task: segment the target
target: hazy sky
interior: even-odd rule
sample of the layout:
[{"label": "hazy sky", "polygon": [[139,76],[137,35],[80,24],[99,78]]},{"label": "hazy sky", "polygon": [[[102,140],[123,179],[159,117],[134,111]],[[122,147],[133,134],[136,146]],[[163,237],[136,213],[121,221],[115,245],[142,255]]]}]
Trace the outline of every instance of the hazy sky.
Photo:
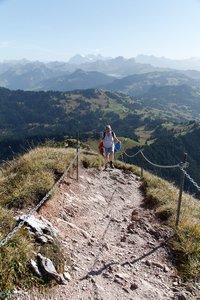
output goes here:
[{"label": "hazy sky", "polygon": [[200,0],[0,0],[0,61],[14,59],[19,59],[26,58],[32,60],[40,60],[44,61],[61,60],[66,61],[72,56],[78,53],[83,54],[100,54],[115,57],[121,55],[125,57],[134,57],[139,54],[144,54],[169,57],[179,59],[193,57],[200,57]]}]

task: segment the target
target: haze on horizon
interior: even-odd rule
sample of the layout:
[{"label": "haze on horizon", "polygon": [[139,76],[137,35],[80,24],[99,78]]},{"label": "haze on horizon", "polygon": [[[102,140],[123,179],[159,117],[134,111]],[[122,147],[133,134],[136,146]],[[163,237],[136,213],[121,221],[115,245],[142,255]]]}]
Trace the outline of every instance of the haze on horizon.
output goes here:
[{"label": "haze on horizon", "polygon": [[23,59],[45,61],[67,61],[73,56],[78,53],[83,55],[92,54],[96,55],[100,54],[105,57],[113,57],[122,56],[126,58],[135,57],[141,54],[174,59],[185,59],[193,57],[200,57],[200,36],[199,34],[200,22],[199,14],[200,10],[200,0],[167,0],[163,1],[157,0],[103,0],[99,1],[95,0],[61,0],[57,1],[51,0],[0,0],[0,61],[9,60],[16,60]]}]

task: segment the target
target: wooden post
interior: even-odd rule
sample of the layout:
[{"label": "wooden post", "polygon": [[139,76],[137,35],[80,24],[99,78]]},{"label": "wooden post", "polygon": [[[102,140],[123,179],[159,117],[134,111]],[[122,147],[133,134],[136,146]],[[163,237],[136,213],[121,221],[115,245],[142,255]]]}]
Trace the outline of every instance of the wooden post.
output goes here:
[{"label": "wooden post", "polygon": [[[182,196],[184,185],[185,174],[181,171],[180,180],[180,187],[179,194],[178,203],[177,214],[176,223],[176,227],[178,227],[180,215],[181,206],[182,200]],[[187,161],[187,152],[186,154],[185,152],[184,157],[183,163],[185,164]],[[185,168],[185,166],[182,167]]]},{"label": "wooden post", "polygon": [[[124,141],[124,152],[126,152],[127,148],[127,138],[125,138]],[[127,158],[125,154],[124,156],[124,162],[126,166],[126,164]]]},{"label": "wooden post", "polygon": [[141,167],[141,176],[139,177],[143,178],[143,167]]},{"label": "wooden post", "polygon": [[79,179],[79,139],[77,139],[77,182]]}]

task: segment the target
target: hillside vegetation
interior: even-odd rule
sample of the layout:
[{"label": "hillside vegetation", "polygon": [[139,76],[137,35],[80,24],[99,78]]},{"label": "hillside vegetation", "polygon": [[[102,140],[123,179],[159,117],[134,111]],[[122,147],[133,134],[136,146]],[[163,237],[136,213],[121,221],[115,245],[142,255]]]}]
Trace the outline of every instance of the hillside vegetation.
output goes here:
[{"label": "hillside vegetation", "polygon": [[[12,229],[17,224],[13,217],[19,215],[23,212],[27,212],[37,204],[47,193],[65,170],[74,155],[74,151],[61,148],[36,148],[15,160],[8,162],[1,168],[0,183],[0,192],[1,196],[0,205],[0,235],[1,241]],[[0,291],[12,290],[16,286],[22,286],[26,288],[36,285],[45,285],[46,282],[32,273],[30,266],[30,258],[34,259],[36,251],[40,251],[43,255],[47,254],[52,260],[59,271],[63,271],[64,261],[65,259],[62,255],[62,251],[61,246],[52,244],[47,247],[43,246],[39,243],[35,243],[33,237],[22,228],[1,248],[0,257]]]},{"label": "hillside vegetation", "polygon": [[144,181],[143,185],[146,196],[145,197],[145,201],[147,205],[150,205],[155,208],[157,216],[166,224],[175,230],[175,234],[169,242],[169,245],[174,256],[175,261],[181,276],[186,280],[190,278],[196,279],[200,278],[200,270],[199,266],[200,256],[200,204],[199,200],[192,197],[191,195],[184,193],[182,203],[180,223],[178,229],[175,229],[175,221],[177,211],[178,195],[179,190],[170,183],[150,174],[152,173],[144,172]]},{"label": "hillside vegetation", "polygon": [[189,101],[187,110],[185,104],[177,106],[177,104],[171,105],[165,102],[155,106],[145,101],[122,94],[96,89],[68,92],[37,92],[11,91],[0,87],[0,130],[1,136],[0,140],[1,146],[1,156],[4,158],[11,153],[9,146],[15,151],[20,142],[24,146],[26,140],[32,140],[37,141],[49,137],[62,138],[66,135],[75,136],[80,133],[82,138],[97,138],[98,134],[107,123],[111,123],[118,135],[138,141],[140,137],[137,133],[137,129],[143,127],[143,131],[151,131],[149,138],[155,133],[159,132],[159,126],[173,122],[186,122],[193,117],[192,105],[189,110]]},{"label": "hillside vegetation", "polygon": [[[20,152],[25,152],[27,148],[41,144],[47,139],[51,139],[63,141],[66,137],[75,137],[80,136],[82,140],[88,140],[90,144],[96,147],[100,132],[104,129],[105,124],[111,124],[115,132],[122,142],[122,150],[127,149],[128,154],[132,154],[142,147],[145,151],[148,158],[157,163],[166,165],[181,162],[184,152],[188,152],[189,172],[196,182],[200,182],[200,177],[198,169],[199,161],[199,124],[193,120],[193,109],[198,116],[198,111],[195,107],[192,98],[188,97],[187,104],[184,95],[184,91],[179,97],[179,103],[171,103],[164,99],[159,101],[155,100],[139,99],[115,92],[97,89],[93,89],[70,92],[37,92],[11,91],[0,87],[0,144],[1,148],[0,157],[1,160],[11,158]],[[156,169],[145,162],[142,162],[146,168],[158,175],[178,183],[179,179],[179,173],[173,171]],[[129,162],[141,165],[141,160],[124,158]],[[191,185],[186,185],[186,190],[192,192],[196,192]],[[178,94],[180,86],[174,86]],[[173,97],[169,98],[173,102]],[[166,79],[163,73],[164,81]]]},{"label": "hillside vegetation", "polygon": [[[200,128],[198,123],[192,122],[187,123],[189,124],[180,124],[176,125],[168,123],[167,126],[164,125],[159,128],[159,131],[155,130],[151,135],[150,139],[148,138],[146,144],[129,148],[126,152],[130,155],[136,153],[137,150],[143,148],[144,153],[149,160],[159,165],[175,165],[183,160],[184,156],[184,153],[187,153],[187,162],[189,163],[186,170],[198,185],[200,183],[199,168],[200,163],[199,156],[200,134]],[[149,170],[155,174],[179,185],[180,177],[180,172],[178,168],[170,169],[155,167],[147,162],[140,156],[131,158],[125,157],[126,161],[132,163],[136,164],[140,166],[144,166],[146,170]],[[199,197],[199,193],[196,187],[187,179],[185,181],[185,191],[195,194]],[[146,132],[144,130],[143,134]]]}]

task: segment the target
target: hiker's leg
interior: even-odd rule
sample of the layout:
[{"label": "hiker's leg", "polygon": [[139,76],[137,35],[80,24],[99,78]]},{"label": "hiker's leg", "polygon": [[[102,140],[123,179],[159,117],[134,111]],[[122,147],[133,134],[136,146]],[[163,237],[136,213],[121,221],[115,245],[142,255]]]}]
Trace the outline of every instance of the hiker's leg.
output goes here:
[{"label": "hiker's leg", "polygon": [[111,168],[115,167],[113,166],[114,154],[114,147],[110,148],[110,157],[109,155],[110,166]]},{"label": "hiker's leg", "polygon": [[109,157],[109,160],[112,161],[114,160],[114,153],[111,153]]},{"label": "hiker's leg", "polygon": [[104,148],[105,154],[105,169],[107,167],[109,159],[109,150],[108,152],[109,148]]},{"label": "hiker's leg", "polygon": [[113,161],[114,159],[114,149],[115,145],[113,143],[113,145],[110,149],[110,161]]},{"label": "hiker's leg", "polygon": [[110,155],[110,159],[109,163],[111,168],[114,168],[113,162],[114,156],[113,154]]}]

